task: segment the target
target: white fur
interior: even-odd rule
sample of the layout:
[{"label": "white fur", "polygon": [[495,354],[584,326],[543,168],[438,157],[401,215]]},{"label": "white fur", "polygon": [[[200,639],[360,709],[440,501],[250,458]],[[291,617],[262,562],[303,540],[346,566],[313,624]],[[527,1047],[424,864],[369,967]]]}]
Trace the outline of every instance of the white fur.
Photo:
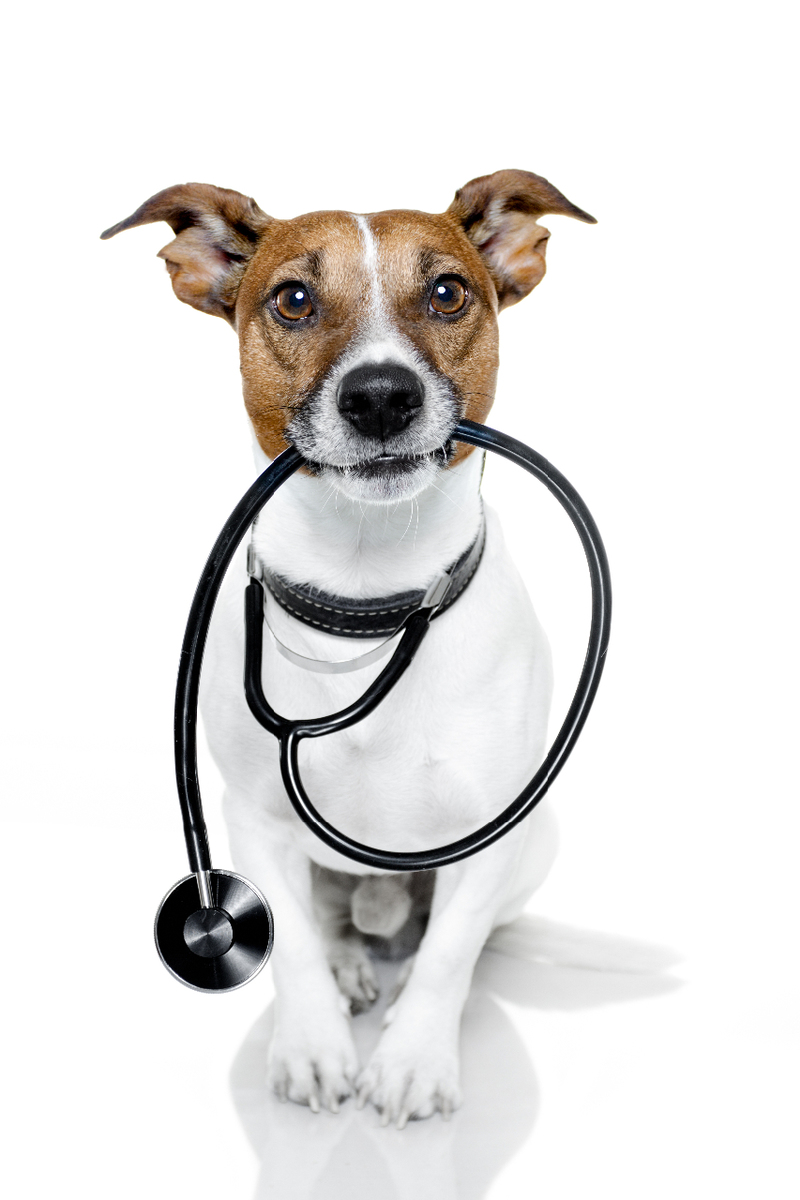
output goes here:
[{"label": "white fur", "polygon": [[378,270],[378,246],[377,241],[373,234],[367,217],[363,215],[354,216],[364,248],[364,264],[370,278],[370,316],[373,321],[378,321],[384,317],[385,309],[385,299],[382,285]]},{"label": "white fur", "polygon": [[665,971],[681,961],[681,956],[669,948],[597,931],[580,929],[541,917],[523,914],[512,921],[494,929],[487,942],[487,948],[505,955],[533,962],[547,961],[554,964],[598,971],[649,975]]}]

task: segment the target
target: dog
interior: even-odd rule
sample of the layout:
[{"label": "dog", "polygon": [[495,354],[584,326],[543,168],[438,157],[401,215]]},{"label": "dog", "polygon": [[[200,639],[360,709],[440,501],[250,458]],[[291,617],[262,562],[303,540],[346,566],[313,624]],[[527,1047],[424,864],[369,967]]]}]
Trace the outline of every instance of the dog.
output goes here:
[{"label": "dog", "polygon": [[[544,276],[548,231],[537,220],[548,212],[595,223],[544,178],[522,170],[502,170],[467,183],[441,215],[400,210],[364,215],[328,210],[281,221],[238,192],[202,184],[177,185],[160,192],[102,237],[151,222],[168,222],[176,236],[161,252],[178,299],[230,322],[239,337],[243,389],[259,469],[292,444],[309,463],[281,488],[254,527],[251,554],[268,585],[267,619],[276,639],[264,639],[264,686],[272,705],[291,718],[336,712],[354,700],[381,670],[381,663],[343,674],[320,674],[286,660],[278,642],[311,660],[334,662],[374,647],[398,626],[401,612],[446,570],[455,582],[411,668],[376,711],[351,729],[304,743],[301,762],[306,788],[325,818],[361,843],[416,852],[466,835],[506,807],[533,773],[544,753],[551,680],[549,648],[505,545],[497,518],[480,500],[482,454],[450,438],[459,418],[484,422],[493,403],[498,365],[498,312],[526,297]],[[512,832],[475,856],[426,874],[377,874],[324,845],[297,819],[282,786],[276,741],[252,718],[242,690],[244,548],[221,592],[205,652],[201,706],[209,745],[226,783],[225,808],[235,866],[269,896],[275,918],[275,1030],[267,1068],[278,1097],[335,1112],[347,1097],[376,1106],[385,1125],[454,1112],[459,1103],[458,1027],[476,960],[491,933],[514,919],[548,872],[556,850],[556,827],[546,801]],[[387,1011],[383,1035],[369,1063],[358,1065],[350,1020],[377,998],[373,955],[405,958],[401,988]]]}]

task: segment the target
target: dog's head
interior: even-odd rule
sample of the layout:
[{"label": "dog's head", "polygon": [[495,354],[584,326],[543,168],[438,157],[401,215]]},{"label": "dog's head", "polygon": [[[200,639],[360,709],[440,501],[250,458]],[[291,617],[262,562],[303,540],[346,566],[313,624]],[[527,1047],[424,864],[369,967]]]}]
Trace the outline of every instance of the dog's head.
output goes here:
[{"label": "dog's head", "polygon": [[241,193],[202,184],[177,185],[155,195],[124,221],[103,233],[104,238],[141,224],[165,220],[177,236],[162,251],[177,297],[200,310],[226,318],[238,332],[245,403],[259,444],[270,459],[293,443],[320,472],[351,498],[378,502],[410,498],[471,449],[461,445],[455,453],[449,440],[456,422],[464,416],[482,423],[493,403],[498,359],[497,313],[527,295],[544,276],[548,232],[536,219],[549,212],[594,222],[543,178],[525,171],[506,170],[468,182],[442,215],[396,210],[359,217],[345,212],[319,212],[288,220],[273,219]]}]

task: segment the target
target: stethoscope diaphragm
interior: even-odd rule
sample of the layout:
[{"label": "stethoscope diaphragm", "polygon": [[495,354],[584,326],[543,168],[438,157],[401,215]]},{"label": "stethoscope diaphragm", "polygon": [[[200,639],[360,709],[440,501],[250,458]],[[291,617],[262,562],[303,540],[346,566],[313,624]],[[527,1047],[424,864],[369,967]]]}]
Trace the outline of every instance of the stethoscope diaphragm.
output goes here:
[{"label": "stethoscope diaphragm", "polygon": [[213,869],[207,872],[211,906],[204,905],[196,874],[186,876],[167,893],[158,910],[155,921],[155,940],[160,957],[171,974],[191,988],[204,991],[232,991],[250,981],[265,965],[271,952],[274,932],[272,913],[265,899],[253,884],[233,872]]}]

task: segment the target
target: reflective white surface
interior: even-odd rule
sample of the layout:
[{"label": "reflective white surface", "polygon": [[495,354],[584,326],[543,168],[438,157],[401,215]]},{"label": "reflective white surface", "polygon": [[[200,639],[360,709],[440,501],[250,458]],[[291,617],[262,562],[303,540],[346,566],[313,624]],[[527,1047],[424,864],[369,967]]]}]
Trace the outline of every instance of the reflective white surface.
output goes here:
[{"label": "reflective white surface", "polygon": [[[263,1066],[271,1028],[271,1010],[253,1025],[234,1063],[231,1076],[235,1106],[262,1165],[255,1195],[259,1200],[278,1195],[313,1199],[336,1196],[365,1200],[377,1194],[389,1200],[476,1200],[490,1194],[503,1168],[532,1140],[542,1100],[535,1065],[515,1022],[503,1005],[573,1010],[668,993],[679,984],[667,977],[635,977],[557,968],[520,962],[487,952],[480,958],[462,1029],[462,1081],[465,1097],[463,1108],[448,1122],[437,1119],[415,1123],[403,1131],[382,1127],[376,1110],[357,1111],[350,1102],[337,1117],[324,1112],[316,1119],[296,1106],[279,1103],[264,1087]],[[379,1035],[385,1000],[354,1023],[361,1061],[366,1061]],[[396,970],[384,965],[379,972],[382,997],[390,993]]]},{"label": "reflective white surface", "polygon": [[[180,841],[168,833],[157,843],[144,829],[16,822],[4,824],[6,894],[17,916],[10,931],[17,950],[6,991],[6,1129],[11,1135],[3,1169],[19,1195],[39,1197],[67,1188],[91,1198],[227,1194],[245,1200],[279,1197],[354,1200],[378,1193],[390,1200],[512,1200],[529,1193],[570,1200],[588,1193],[611,1200],[712,1195],[790,1197],[794,1194],[797,1036],[793,962],[777,956],[773,929],[743,951],[745,899],[730,896],[735,928],[710,930],[702,917],[692,938],[688,925],[705,881],[686,876],[670,907],[696,953],[674,969],[642,975],[532,963],[486,951],[478,964],[462,1033],[464,1105],[448,1124],[438,1118],[398,1130],[381,1127],[378,1113],[346,1103],[337,1117],[278,1102],[264,1089],[264,1065],[271,1018],[270,972],[239,992],[213,997],[183,989],[161,966],[151,941],[151,923],[163,883],[180,863]],[[541,893],[542,907],[581,882],[566,861]],[[378,1034],[382,1000],[373,1012],[354,1020],[362,1056]],[[626,941],[608,935],[597,939],[596,954],[625,956]],[[380,965],[384,996],[397,968]]]}]

